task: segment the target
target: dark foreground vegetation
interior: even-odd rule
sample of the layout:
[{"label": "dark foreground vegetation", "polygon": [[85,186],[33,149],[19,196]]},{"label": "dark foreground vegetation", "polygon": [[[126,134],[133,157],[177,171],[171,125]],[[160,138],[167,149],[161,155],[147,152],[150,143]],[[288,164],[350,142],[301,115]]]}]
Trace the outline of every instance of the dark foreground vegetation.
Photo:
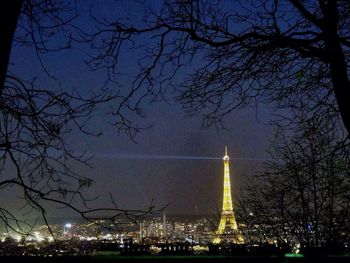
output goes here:
[{"label": "dark foreground vegetation", "polygon": [[349,262],[350,258],[350,250],[344,246],[333,246],[313,248],[300,248],[299,253],[293,253],[292,249],[288,247],[278,247],[274,245],[265,244],[249,245],[236,245],[232,244],[220,245],[208,245],[205,250],[196,250],[192,244],[186,243],[157,244],[158,251],[154,250],[155,246],[134,244],[127,244],[122,247],[115,243],[89,242],[74,243],[42,246],[41,248],[27,246],[7,247],[1,246],[1,261],[12,261],[16,260],[27,261],[58,261],[75,260],[90,261],[111,260],[120,262],[131,261],[157,261],[161,262],[168,261],[174,262],[178,261],[185,262],[221,261],[240,262],[336,262]]}]

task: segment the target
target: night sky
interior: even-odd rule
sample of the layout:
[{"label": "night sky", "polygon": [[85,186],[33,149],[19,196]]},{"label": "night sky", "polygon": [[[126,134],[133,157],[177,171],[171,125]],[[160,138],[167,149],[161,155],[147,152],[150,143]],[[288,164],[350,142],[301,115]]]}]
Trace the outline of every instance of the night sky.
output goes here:
[{"label": "night sky", "polygon": [[[125,135],[117,136],[115,129],[108,124],[109,120],[105,113],[108,105],[98,109],[89,125],[92,130],[103,130],[103,136],[97,138],[73,132],[68,140],[71,148],[78,152],[88,151],[96,157],[90,162],[93,168],[75,166],[78,171],[94,180],[95,184],[85,193],[90,197],[100,196],[94,203],[95,206],[105,206],[109,201],[108,192],[112,193],[119,206],[123,208],[141,209],[147,207],[152,198],[157,206],[169,204],[168,213],[192,214],[196,205],[200,213],[215,213],[215,206],[221,207],[223,171],[223,160],[151,159],[152,155],[193,156],[205,156],[221,158],[224,154],[224,146],[228,145],[229,155],[231,159],[231,177],[235,193],[239,191],[245,179],[257,171],[261,161],[234,160],[234,158],[266,158],[266,150],[273,135],[273,128],[265,124],[269,119],[270,109],[264,105],[233,112],[224,119],[227,130],[218,130],[214,127],[207,129],[201,129],[201,117],[188,117],[180,105],[170,100],[167,102],[144,104],[145,119],[135,119],[136,122],[152,124],[152,128],[143,131],[135,138],[136,144]],[[30,79],[36,76],[38,85],[52,89],[60,88],[69,90],[75,88],[85,94],[100,88],[105,80],[105,71],[91,71],[84,62],[88,57],[90,50],[89,45],[75,44],[72,49],[45,55],[43,60],[47,68],[60,82],[50,79],[43,71],[33,50],[15,45],[12,51],[11,70],[25,79]],[[136,60],[139,54],[129,49],[120,65],[127,73],[121,78],[121,82],[126,88],[137,68]],[[97,6],[97,0],[93,5],[96,11],[108,15],[124,14],[125,10],[111,8],[108,1],[103,1],[104,5]],[[90,2],[78,1],[78,10],[81,10],[78,22],[88,27],[89,23],[87,18]],[[126,10],[134,10],[136,18],[138,9],[134,7],[131,1],[123,1]],[[53,210],[52,215],[62,215],[61,210]],[[134,158],[133,155],[146,155],[150,158]],[[119,154],[123,154],[121,159]]]}]

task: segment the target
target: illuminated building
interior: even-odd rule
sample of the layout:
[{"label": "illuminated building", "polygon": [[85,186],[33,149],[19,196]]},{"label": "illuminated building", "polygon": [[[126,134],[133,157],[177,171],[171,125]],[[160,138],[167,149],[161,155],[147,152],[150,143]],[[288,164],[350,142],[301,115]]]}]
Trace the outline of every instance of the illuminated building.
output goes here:
[{"label": "illuminated building", "polygon": [[163,219],[162,232],[163,238],[165,238],[166,240],[167,234],[167,230],[166,215],[164,211],[163,215]]},{"label": "illuminated building", "polygon": [[241,235],[238,229],[233,210],[232,198],[231,193],[230,175],[229,168],[229,157],[227,153],[227,147],[225,147],[225,156],[223,157],[224,165],[224,181],[223,202],[222,211],[220,221],[218,228],[216,232],[216,236],[213,241],[214,244],[218,244],[225,240],[232,243],[240,244],[244,243],[243,237]]}]

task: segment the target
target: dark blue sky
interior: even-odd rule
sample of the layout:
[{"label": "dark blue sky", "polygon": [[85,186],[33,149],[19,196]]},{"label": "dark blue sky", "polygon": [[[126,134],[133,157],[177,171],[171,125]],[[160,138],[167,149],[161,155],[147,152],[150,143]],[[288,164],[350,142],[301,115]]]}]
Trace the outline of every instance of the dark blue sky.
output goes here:
[{"label": "dark blue sky", "polygon": [[[178,103],[170,101],[160,103],[144,104],[146,119],[135,119],[136,122],[152,124],[152,128],[141,132],[136,138],[137,143],[133,143],[126,135],[117,136],[115,129],[106,123],[111,120],[105,114],[107,106],[98,110],[91,121],[90,128],[104,131],[103,137],[96,138],[74,133],[68,139],[72,149],[78,152],[85,151],[96,155],[91,162],[94,168],[75,167],[79,172],[95,180],[95,185],[87,191],[87,196],[100,196],[95,205],[104,206],[109,199],[108,192],[112,193],[121,208],[145,208],[151,199],[159,206],[170,203],[168,213],[192,213],[196,204],[200,213],[215,212],[215,205],[221,207],[223,170],[222,160],[202,160],[136,159],[131,156],[136,154],[155,155],[203,156],[223,157],[224,145],[228,146],[231,163],[231,178],[237,193],[243,181],[257,171],[261,162],[253,161],[233,160],[234,157],[267,158],[265,151],[273,134],[272,127],[262,124],[269,120],[269,107],[260,104],[258,109],[252,108],[232,112],[225,120],[227,130],[201,129],[201,117],[188,117]],[[43,57],[46,66],[50,73],[60,80],[60,84],[46,76],[32,49],[15,46],[12,52],[11,69],[26,80],[38,75],[37,83],[42,87],[70,89],[75,88],[85,94],[100,88],[105,80],[105,71],[91,71],[84,62],[88,57],[89,46],[76,44],[69,50],[48,54]],[[132,50],[124,54],[120,66],[127,71],[121,82],[126,88],[137,68],[136,61],[130,58],[137,58],[137,52]],[[88,7],[78,1],[78,8],[83,8],[78,23],[86,23]],[[101,12],[111,16],[112,12],[124,12],[117,9],[112,9],[106,4],[97,8]],[[116,158],[118,154],[130,154],[130,158]],[[125,0],[124,4],[127,10],[137,10],[129,6]],[[61,211],[52,213],[61,216]],[[103,1],[95,1],[94,6]]]}]

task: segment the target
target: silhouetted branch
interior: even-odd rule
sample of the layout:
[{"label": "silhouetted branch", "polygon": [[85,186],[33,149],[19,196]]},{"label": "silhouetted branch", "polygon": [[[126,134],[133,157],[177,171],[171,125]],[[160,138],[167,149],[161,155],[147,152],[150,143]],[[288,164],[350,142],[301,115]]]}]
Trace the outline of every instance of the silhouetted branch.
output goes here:
[{"label": "silhouetted branch", "polygon": [[[344,1],[332,1],[310,4],[299,1],[238,1],[233,4],[217,1],[164,1],[160,10],[144,5],[145,16],[139,19],[110,19],[93,17],[100,28],[84,40],[92,42],[96,48],[95,56],[88,62],[92,67],[106,69],[110,78],[115,77],[114,73],[120,72],[119,61],[125,50],[133,50],[146,55],[138,60],[138,69],[130,90],[125,97],[122,104],[131,104],[130,110],[141,114],[141,102],[156,97],[171,87],[181,92],[174,96],[182,102],[189,114],[203,114],[203,126],[217,125],[232,111],[260,101],[270,103],[282,112],[286,109],[297,107],[301,100],[311,106],[311,114],[320,115],[326,113],[330,115],[341,114],[346,130],[350,130],[350,119],[344,98],[349,97],[349,84],[348,77],[349,59],[348,44],[350,37],[348,27],[349,5]],[[116,110],[117,120],[125,121]],[[184,79],[186,69],[188,73]]]}]

